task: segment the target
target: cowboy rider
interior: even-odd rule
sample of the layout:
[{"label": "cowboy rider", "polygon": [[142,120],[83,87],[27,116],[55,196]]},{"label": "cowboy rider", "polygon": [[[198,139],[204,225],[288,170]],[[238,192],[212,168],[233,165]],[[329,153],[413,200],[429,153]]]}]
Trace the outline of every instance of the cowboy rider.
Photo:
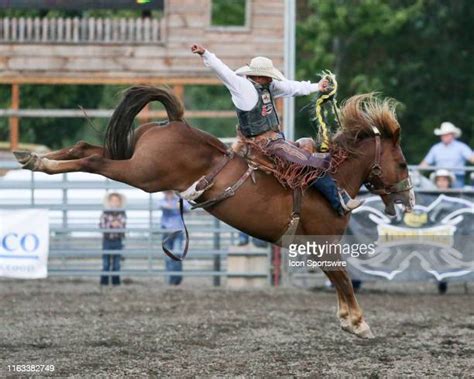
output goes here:
[{"label": "cowboy rider", "polygon": [[[317,83],[306,81],[302,82],[287,80],[280,71],[276,69],[270,59],[263,57],[254,57],[248,66],[243,66],[234,72],[217,57],[199,44],[194,44],[190,47],[192,52],[201,56],[205,65],[211,68],[231,93],[233,103],[236,109],[239,122],[238,131],[244,138],[263,137],[272,140],[285,138],[280,129],[280,125],[273,98],[281,97],[304,96],[318,91],[325,92],[329,84],[326,78]],[[335,182],[330,175],[327,173],[314,182],[312,186],[321,192],[338,214],[343,215],[360,206],[362,201],[352,198],[344,189],[338,188]]]}]

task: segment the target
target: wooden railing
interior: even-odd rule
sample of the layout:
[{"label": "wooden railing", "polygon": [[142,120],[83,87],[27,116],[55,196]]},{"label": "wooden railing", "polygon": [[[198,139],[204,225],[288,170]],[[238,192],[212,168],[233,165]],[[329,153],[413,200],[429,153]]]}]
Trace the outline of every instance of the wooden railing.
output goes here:
[{"label": "wooden railing", "polygon": [[144,44],[153,44],[161,41],[161,30],[160,19],[152,18],[41,18],[29,18],[25,17],[13,18],[0,18],[0,43],[40,43],[48,44],[52,43],[91,44],[113,44],[117,43]]}]

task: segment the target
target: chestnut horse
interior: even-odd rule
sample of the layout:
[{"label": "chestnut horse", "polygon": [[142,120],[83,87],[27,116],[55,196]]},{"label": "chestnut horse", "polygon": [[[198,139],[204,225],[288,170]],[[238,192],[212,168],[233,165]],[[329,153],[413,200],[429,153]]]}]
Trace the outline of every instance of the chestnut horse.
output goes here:
[{"label": "chestnut horse", "polygon": [[[107,129],[104,147],[93,146],[81,141],[73,146],[42,155],[25,152],[15,152],[16,158],[27,169],[53,174],[81,171],[99,174],[117,181],[126,183],[150,193],[167,190],[183,192],[199,179],[221,164],[227,147],[216,138],[202,131],[191,127],[183,120],[184,108],[179,99],[170,90],[151,87],[141,86],[129,89],[114,113]],[[401,202],[409,209],[413,204],[406,162],[399,144],[400,128],[390,102],[381,101],[370,95],[359,95],[348,100],[341,111],[343,127],[342,131],[333,142],[350,152],[349,156],[339,167],[334,176],[340,186],[344,187],[352,197],[356,196],[362,184],[366,183],[373,192],[380,194],[386,206],[386,212],[394,214],[394,202]],[[271,175],[256,170],[254,182],[247,179],[233,196],[210,207],[208,212],[230,225],[257,238],[275,243],[286,229],[292,209],[292,192],[286,189]],[[349,215],[339,217],[317,190],[308,189],[303,198],[300,221],[296,235],[324,235],[341,236],[348,225]],[[337,270],[323,270],[337,289],[338,307],[337,315],[343,329],[363,338],[374,337],[355,298],[350,278],[344,268]],[[214,179],[214,184],[198,198],[196,202],[202,202],[216,197],[237,181],[248,168],[247,161],[235,154]],[[166,109],[169,119],[167,123],[148,123],[133,130],[133,119],[149,101],[160,101]]]}]

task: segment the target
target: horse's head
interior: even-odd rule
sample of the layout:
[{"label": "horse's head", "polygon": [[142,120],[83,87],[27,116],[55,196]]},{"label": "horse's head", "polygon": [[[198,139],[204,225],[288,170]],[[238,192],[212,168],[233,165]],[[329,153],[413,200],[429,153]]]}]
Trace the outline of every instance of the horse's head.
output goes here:
[{"label": "horse's head", "polygon": [[[414,207],[415,199],[408,171],[407,164],[400,146],[400,127],[395,115],[395,103],[390,100],[380,100],[372,94],[366,94],[353,97],[347,100],[342,110],[343,129],[342,140],[349,141],[349,146],[362,155],[364,160],[367,164],[367,170],[364,183],[370,192],[380,195],[385,205],[385,212],[390,215],[395,215],[395,204],[402,204],[408,212]],[[373,148],[369,148],[369,143],[373,143]]]},{"label": "horse's head", "polygon": [[372,193],[380,195],[385,205],[385,212],[392,216],[396,214],[395,203],[403,204],[406,212],[410,212],[415,204],[415,200],[414,193],[408,170],[407,164],[399,143],[399,135],[400,131],[399,127],[390,139],[382,139],[381,134],[377,127],[373,126],[375,150],[373,161],[369,167],[369,171],[365,184],[368,190]]}]

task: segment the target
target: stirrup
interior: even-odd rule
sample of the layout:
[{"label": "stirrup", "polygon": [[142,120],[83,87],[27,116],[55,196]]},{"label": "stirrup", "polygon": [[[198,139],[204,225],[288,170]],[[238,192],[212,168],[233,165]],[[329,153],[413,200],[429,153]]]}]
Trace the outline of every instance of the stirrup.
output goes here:
[{"label": "stirrup", "polygon": [[364,202],[363,200],[356,199],[352,199],[345,189],[338,189],[338,194],[341,206],[345,213],[348,213],[361,206]]}]

